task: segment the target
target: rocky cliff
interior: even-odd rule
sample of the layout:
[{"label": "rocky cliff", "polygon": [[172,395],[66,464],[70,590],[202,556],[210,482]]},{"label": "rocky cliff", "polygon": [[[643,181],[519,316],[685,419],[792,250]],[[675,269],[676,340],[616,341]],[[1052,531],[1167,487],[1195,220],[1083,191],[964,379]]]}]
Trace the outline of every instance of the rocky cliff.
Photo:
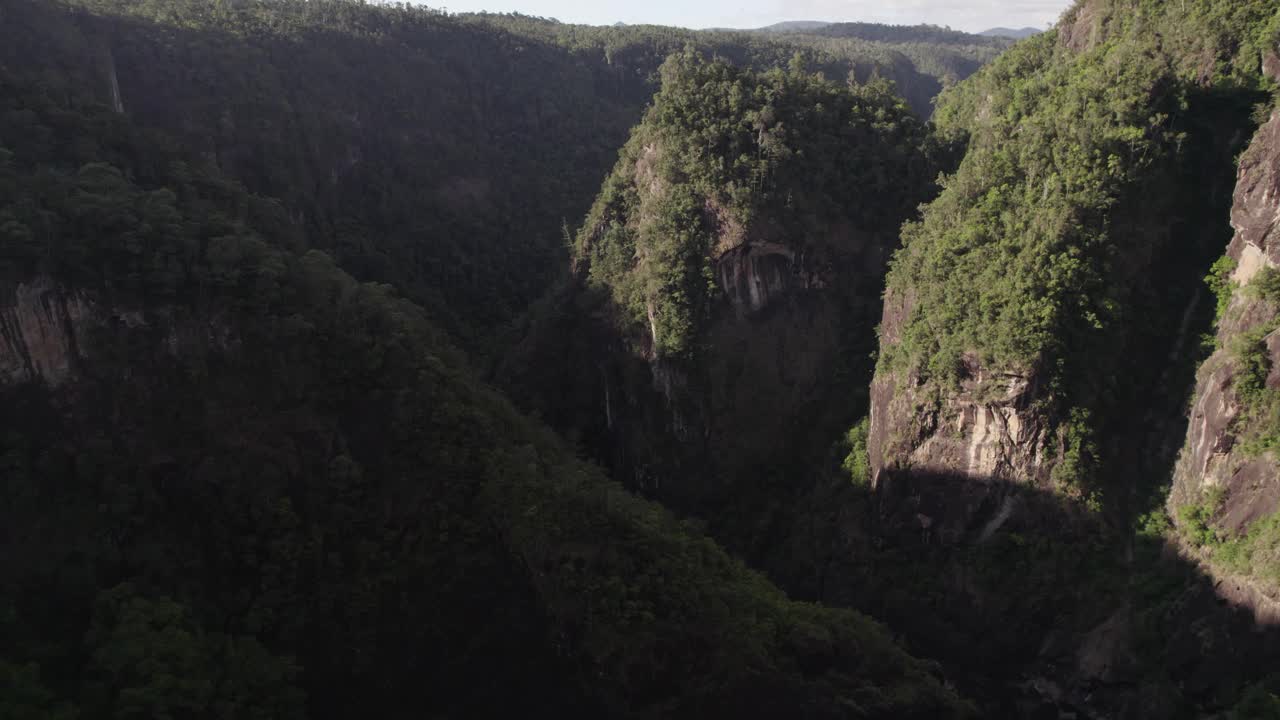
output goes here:
[{"label": "rocky cliff", "polygon": [[[1014,370],[994,371],[983,367],[975,357],[962,358],[962,374],[957,387],[943,394],[923,385],[917,376],[881,370],[872,383],[867,445],[872,487],[878,495],[884,530],[953,545],[965,541],[986,540],[1006,520],[1015,504],[1011,491],[1014,484],[1041,487],[1049,483],[1053,458],[1061,443],[1038,405],[1038,376],[1033,372]],[[887,295],[881,329],[881,347],[890,348],[900,341],[899,331],[911,310],[910,291],[891,287]]]},{"label": "rocky cliff", "polygon": [[[1138,709],[1155,682],[1179,686],[1180,703],[1211,712],[1251,673],[1239,659],[1202,662],[1226,642],[1253,658],[1265,656],[1276,640],[1214,597],[1246,597],[1247,590],[1216,590],[1191,566],[1162,549],[1164,515],[1158,508],[1184,434],[1189,435],[1169,505],[1202,538],[1232,522],[1235,529],[1275,509],[1270,461],[1231,450],[1240,417],[1269,418],[1260,399],[1247,411],[1231,388],[1241,365],[1236,335],[1248,335],[1253,398],[1265,396],[1280,338],[1271,336],[1274,309],[1255,291],[1237,290],[1219,332],[1220,351],[1202,368],[1191,427],[1186,428],[1186,402],[1197,362],[1195,337],[1210,327],[1213,303],[1201,280],[1230,237],[1225,221],[1235,195],[1234,281],[1266,279],[1267,233],[1277,217],[1270,157],[1257,147],[1277,132],[1266,125],[1241,163],[1238,187],[1234,158],[1256,129],[1251,107],[1264,99],[1262,38],[1277,9],[1273,4],[1222,4],[1215,12],[1182,14],[1129,2],[1090,0],[1072,7],[1055,30],[1022,43],[939,103],[938,125],[967,139],[967,155],[918,223],[908,225],[888,278],[867,443],[872,485],[873,542],[904,579],[928,576],[910,593],[884,592],[882,610],[926,652],[963,669],[980,656],[1003,677],[1045,703],[1094,717],[1176,717],[1174,707]],[[1204,473],[1238,489],[1234,504],[1200,490]],[[1258,567],[1260,552],[1241,547],[1236,552]],[[1253,432],[1251,449],[1267,445],[1266,433]]]},{"label": "rocky cliff", "polygon": [[161,356],[171,359],[235,350],[239,342],[225,312],[220,311],[201,316],[169,305],[146,309],[135,299],[127,301],[104,300],[93,292],[73,287],[46,275],[38,275],[12,288],[10,296],[0,299],[0,381],[9,386],[36,383],[52,389],[71,384],[87,369],[90,375],[101,375],[110,363],[97,356],[117,352],[130,343],[142,343],[132,349],[146,348],[153,358]]},{"label": "rocky cliff", "polygon": [[1280,394],[1280,311],[1276,269],[1280,264],[1280,115],[1273,111],[1240,160],[1231,221],[1235,233],[1216,272],[1222,310],[1214,337],[1214,351],[1198,371],[1185,443],[1176,467],[1168,503],[1169,512],[1178,520],[1184,545],[1228,582],[1224,589],[1258,610],[1260,619],[1276,617],[1275,600],[1280,599],[1280,577],[1276,577],[1273,522],[1280,507],[1280,464],[1274,451],[1277,428],[1276,401]]},{"label": "rocky cliff", "polygon": [[8,301],[0,304],[0,378],[10,383],[40,380],[54,387],[69,378],[82,359],[81,348],[85,346],[89,325],[95,321],[91,304],[83,293],[63,291],[50,278],[40,278],[28,283],[18,284]]},{"label": "rocky cliff", "polygon": [[687,56],[668,61],[654,106],[633,135],[578,237],[573,284],[526,337],[525,352],[505,372],[558,365],[570,378],[523,379],[526,387],[556,388],[531,403],[585,442],[631,486],[709,521],[714,533],[771,569],[797,570],[785,547],[800,520],[793,506],[831,464],[844,433],[864,412],[885,263],[901,223],[931,191],[938,160],[922,124],[882,85],[848,88],[797,71],[759,75]]}]

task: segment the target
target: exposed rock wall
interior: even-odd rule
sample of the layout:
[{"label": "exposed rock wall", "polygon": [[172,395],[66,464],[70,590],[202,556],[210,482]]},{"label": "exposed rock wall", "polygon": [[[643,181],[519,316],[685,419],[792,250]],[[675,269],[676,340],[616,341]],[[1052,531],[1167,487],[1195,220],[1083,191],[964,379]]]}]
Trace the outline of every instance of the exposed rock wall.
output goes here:
[{"label": "exposed rock wall", "polygon": [[[1192,88],[1187,141],[1177,153],[1143,170],[1108,209],[1106,279],[1089,297],[1113,297],[1123,312],[1081,331],[1065,325],[1032,353],[1001,355],[996,333],[954,332],[952,304],[972,289],[957,275],[954,294],[929,294],[930,267],[946,266],[952,256],[976,247],[938,242],[892,276],[881,325],[881,365],[872,386],[868,454],[872,473],[873,563],[864,586],[888,585],[879,606],[869,606],[968,686],[967,669],[984,662],[987,674],[970,691],[985,697],[982,680],[1019,678],[1032,700],[1091,717],[1175,717],[1174,710],[1146,709],[1132,688],[1142,685],[1137,662],[1166,672],[1181,689],[1183,706],[1217,707],[1275,642],[1240,624],[1235,608],[1219,607],[1219,597],[1247,598],[1252,593],[1214,585],[1180,557],[1159,558],[1159,543],[1132,531],[1174,469],[1195,361],[1187,348],[1209,325],[1211,315],[1200,280],[1227,240],[1224,220],[1235,188],[1235,281],[1253,282],[1262,268],[1280,261],[1280,249],[1246,237],[1268,235],[1280,221],[1280,120],[1263,128],[1236,175],[1232,161],[1253,130],[1244,93],[1221,105]],[[1202,372],[1184,465],[1198,474],[1237,474],[1240,502],[1226,501],[1221,526],[1238,528],[1276,507],[1274,465],[1237,457],[1227,433],[1241,412],[1230,387],[1235,374],[1223,351]],[[1056,58],[1087,51],[1106,36],[1110,3],[1085,1],[1058,27]],[[1266,308],[1244,306],[1239,292],[1224,327],[1240,334],[1273,319]],[[1200,491],[1181,465],[1172,507]],[[962,216],[955,206],[940,203],[939,229]],[[1265,339],[1273,367],[1280,363],[1280,332]],[[991,130],[982,126],[984,95],[974,95],[977,138]],[[1035,716],[1029,711],[1000,709],[993,717]],[[1007,238],[1018,251],[1025,236],[1011,229]],[[1227,661],[1218,649],[1229,644],[1239,652]],[[1019,357],[1000,366],[978,358]],[[1266,385],[1280,388],[1280,373],[1273,371]],[[1273,145],[1275,152],[1261,153],[1257,143]]]},{"label": "exposed rock wall", "polygon": [[[1273,113],[1270,120],[1259,129],[1248,151],[1241,157],[1231,219],[1235,234],[1226,252],[1236,263],[1231,279],[1236,286],[1216,332],[1217,349],[1199,370],[1186,438],[1174,475],[1168,506],[1175,518],[1183,508],[1201,502],[1210,488],[1219,489],[1222,499],[1213,519],[1220,528],[1234,534],[1246,531],[1254,521],[1280,510],[1280,465],[1272,453],[1247,454],[1238,442],[1250,423],[1260,420],[1248,417],[1236,387],[1241,368],[1232,347],[1238,339],[1249,332],[1275,325],[1277,308],[1250,287],[1264,267],[1280,268],[1280,113]],[[1280,331],[1272,331],[1262,339],[1272,368],[1265,382],[1267,389],[1280,388]]]},{"label": "exposed rock wall", "polygon": [[[1044,416],[1034,407],[1039,383],[1033,373],[993,373],[971,358],[965,358],[965,376],[958,391],[942,395],[897,372],[881,370],[872,383],[868,454],[884,530],[892,534],[927,530],[930,540],[951,544],[990,536],[992,511],[1008,516],[1010,486],[1020,484],[1037,485],[1048,481],[1052,471],[1051,434]],[[910,291],[894,290],[887,296],[880,335],[883,348],[898,343],[900,330],[912,308]]]},{"label": "exposed rock wall", "polygon": [[[666,167],[673,164],[671,141],[640,134],[619,162],[617,185],[605,184],[608,202],[583,235],[559,318],[568,326],[552,334],[534,332],[554,345],[582,341],[583,347],[558,360],[523,359],[521,367],[568,364],[567,374],[587,379],[591,391],[583,393],[583,383],[555,382],[575,395],[537,401],[583,437],[619,479],[685,512],[733,517],[726,504],[780,505],[789,489],[771,489],[769,497],[744,497],[785,476],[804,476],[827,459],[828,452],[862,413],[886,258],[895,241],[899,222],[869,223],[858,212],[763,203],[751,213],[734,212],[721,195],[694,188],[688,221],[690,252],[707,282],[689,281],[679,294],[690,310],[678,317],[694,326],[681,336],[686,346],[675,352],[664,346],[671,332],[670,295],[655,290],[676,272],[664,217],[673,192],[689,192]],[[619,273],[609,252],[627,257],[630,268]],[[758,532],[755,521],[737,517],[727,523]],[[904,214],[914,207],[915,196],[901,201]],[[748,542],[770,544],[767,537],[751,537]],[[536,353],[560,351],[530,347]],[[632,246],[616,238],[629,235]]]},{"label": "exposed rock wall", "polygon": [[71,377],[82,359],[82,349],[86,347],[86,336],[93,319],[93,306],[84,293],[64,290],[47,278],[40,278],[18,286],[0,307],[0,382],[42,381],[52,386],[60,385]]},{"label": "exposed rock wall", "polygon": [[93,368],[96,356],[106,343],[129,343],[139,338],[159,356],[203,358],[209,351],[234,353],[240,346],[239,334],[222,312],[211,309],[199,313],[175,304],[144,309],[135,304],[104,301],[91,292],[66,286],[48,277],[40,276],[12,288],[7,296],[0,296],[0,385],[36,382],[55,388],[76,381],[78,374],[92,368],[100,374],[102,367]]},{"label": "exposed rock wall", "polygon": [[[644,478],[646,489],[679,506],[694,507],[706,503],[708,492],[719,493],[702,473],[738,478],[760,472],[801,443],[815,443],[808,456],[821,456],[820,444],[830,444],[851,421],[832,409],[844,411],[855,388],[832,384],[848,349],[841,327],[856,322],[870,338],[872,301],[848,304],[849,284],[837,291],[828,286],[842,283],[811,261],[813,248],[839,242],[839,252],[855,258],[860,251],[857,238],[791,238],[788,242],[740,239],[735,245],[723,234],[714,243],[719,249],[710,257],[717,284],[710,320],[705,328],[704,348],[694,362],[664,357],[655,352],[656,319],[650,311],[647,338],[621,338],[623,352],[600,357],[614,386],[605,388],[612,413],[631,414],[631,422],[616,429],[613,442],[633,449],[625,453],[638,466],[620,474]],[[638,384],[636,358],[644,358],[651,380]],[[879,277],[873,273],[863,279],[865,294],[871,296]],[[673,473],[681,476],[681,485],[656,486]],[[661,400],[643,397],[648,392],[656,393]]]}]

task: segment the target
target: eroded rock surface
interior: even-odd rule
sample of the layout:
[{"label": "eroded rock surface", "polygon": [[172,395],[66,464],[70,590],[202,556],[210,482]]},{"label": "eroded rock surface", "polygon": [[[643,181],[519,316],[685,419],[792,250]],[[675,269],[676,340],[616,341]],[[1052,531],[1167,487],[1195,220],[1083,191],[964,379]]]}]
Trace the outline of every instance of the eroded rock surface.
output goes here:
[{"label": "eroded rock surface", "polygon": [[82,358],[81,353],[86,344],[86,335],[93,318],[93,306],[84,293],[64,290],[49,279],[38,279],[18,286],[0,309],[0,379],[7,382],[42,381],[50,385],[58,385],[71,378]]},{"label": "eroded rock surface", "polygon": [[[1199,370],[1186,440],[1176,469],[1168,506],[1176,517],[1183,508],[1202,501],[1210,488],[1218,488],[1223,495],[1214,520],[1227,532],[1244,533],[1255,521],[1280,510],[1280,467],[1271,452],[1258,455],[1245,452],[1238,441],[1250,423],[1260,421],[1249,417],[1236,388],[1241,367],[1232,347],[1244,334],[1274,325],[1278,310],[1250,287],[1263,268],[1280,266],[1280,115],[1275,114],[1261,127],[1241,160],[1231,219],[1236,232],[1226,252],[1236,263],[1231,279],[1237,285],[1216,333],[1217,349]],[[1272,368],[1265,384],[1269,390],[1280,386],[1280,331],[1272,331],[1262,339]]]}]

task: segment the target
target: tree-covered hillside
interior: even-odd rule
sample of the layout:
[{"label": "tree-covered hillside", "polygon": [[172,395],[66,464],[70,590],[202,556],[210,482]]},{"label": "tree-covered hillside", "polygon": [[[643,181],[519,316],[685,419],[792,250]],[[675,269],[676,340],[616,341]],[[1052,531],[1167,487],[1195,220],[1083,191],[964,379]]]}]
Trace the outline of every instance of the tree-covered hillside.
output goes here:
[{"label": "tree-covered hillside", "polygon": [[[1012,377],[1031,382],[1033,410],[1046,418],[1044,468],[1061,489],[1084,497],[1133,491],[1131,466],[1116,461],[1135,447],[1108,430],[1152,392],[1143,382],[1160,382],[1159,368],[1179,340],[1178,329],[1199,282],[1230,237],[1226,219],[1235,176],[1231,163],[1254,128],[1253,111],[1271,86],[1261,73],[1263,56],[1275,43],[1277,5],[1273,2],[1230,2],[1148,3],[1097,0],[1078,4],[1055,30],[1024,42],[944,98],[936,117],[941,131],[967,137],[968,153],[941,195],[903,235],[904,247],[895,260],[888,291],[896,307],[886,318],[882,373],[926,403],[936,403],[971,380],[979,396],[998,398]],[[915,440],[903,434],[886,442],[886,465]]]},{"label": "tree-covered hillside", "polygon": [[223,2],[207,0],[15,0],[0,9],[0,64],[24,76],[40,78],[47,92],[88,95],[206,155],[252,191],[278,198],[307,228],[308,238],[362,280],[393,283],[430,312],[471,350],[482,349],[494,330],[515,316],[544,291],[564,263],[564,227],[580,218],[654,90],[655,71],[667,55],[690,44],[756,67],[785,66],[798,53],[836,79],[879,75],[895,80],[920,113],[927,113],[941,82],[889,46],[866,42],[826,48],[738,33],[700,33],[660,27],[588,28],[505,14],[453,16],[421,6],[372,4],[344,0]]},{"label": "tree-covered hillside", "polygon": [[[1232,192],[1264,184],[1258,164],[1235,163],[1273,104],[1280,34],[1280,4],[1272,0],[1081,0],[1048,32],[1023,41],[940,98],[935,118],[939,133],[967,144],[964,158],[918,221],[907,225],[889,274],[866,444],[878,541],[892,571],[914,589],[884,603],[887,613],[909,606],[894,624],[950,666],[971,667],[975,656],[1010,666],[979,678],[1019,677],[1047,702],[1104,717],[1199,717],[1224,712],[1257,680],[1269,683],[1242,717],[1270,717],[1278,703],[1266,658],[1277,652],[1273,599],[1201,565],[1201,546],[1222,544],[1239,570],[1267,562],[1276,494],[1270,471],[1231,479],[1238,503],[1230,510],[1221,481],[1185,476],[1170,519],[1164,501],[1185,436],[1205,441],[1184,451],[1204,461],[1229,455],[1245,462],[1221,424],[1270,412],[1241,407],[1224,387],[1236,372],[1215,375],[1212,407],[1197,399],[1188,431],[1188,404],[1216,308],[1231,304],[1232,268],[1217,262],[1233,235]],[[1266,350],[1255,333],[1235,365],[1215,364],[1203,377],[1230,366],[1251,374],[1245,387],[1272,386]],[[1259,519],[1255,530],[1224,537],[1228,516],[1237,528]],[[1052,677],[1053,686],[1036,686],[1028,677]],[[1245,322],[1264,317],[1258,302]],[[1219,301],[1202,281],[1208,275]]]},{"label": "tree-covered hillside", "polygon": [[0,714],[7,718],[297,718],[593,715],[615,717],[946,717],[967,712],[925,665],[906,656],[877,624],[853,612],[790,602],[778,590],[660,508],[632,497],[481,383],[423,310],[390,285],[358,282],[312,245],[310,221],[291,212],[287,201],[248,192],[204,147],[139,124],[96,96],[11,65],[0,72],[0,368],[0,473],[6,500],[0,513]]},{"label": "tree-covered hillside", "polygon": [[967,77],[1010,45],[1008,40],[971,35],[930,26],[891,26],[863,23],[820,24],[818,28],[793,27],[785,24],[756,31],[711,30],[693,31],[659,26],[583,27],[519,15],[478,15],[466,17],[507,27],[519,33],[537,35],[577,49],[600,48],[612,64],[615,58],[625,64],[629,58],[649,57],[642,65],[652,73],[667,55],[690,46],[709,55],[727,58],[739,65],[759,70],[786,66],[798,51],[808,66],[837,81],[851,76],[863,83],[875,77],[891,80],[912,109],[924,118],[933,112],[933,99],[944,87]]}]

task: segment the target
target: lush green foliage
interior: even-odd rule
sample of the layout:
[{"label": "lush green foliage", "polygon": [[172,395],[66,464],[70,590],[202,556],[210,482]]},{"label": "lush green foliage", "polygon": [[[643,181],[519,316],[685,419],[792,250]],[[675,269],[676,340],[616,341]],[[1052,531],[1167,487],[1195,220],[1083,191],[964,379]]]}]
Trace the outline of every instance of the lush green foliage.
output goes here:
[{"label": "lush green foliage", "polygon": [[[1120,77],[1099,77],[1099,85],[1085,85],[1073,63],[1051,64],[1055,35],[1051,33],[1013,48],[998,69],[1019,77],[1000,77],[1006,108],[994,101],[988,113],[996,126],[976,134],[964,164],[920,224],[909,227],[890,282],[917,292],[916,310],[902,343],[887,354],[886,363],[911,361],[927,378],[949,383],[957,381],[961,356],[975,350],[984,364],[1028,373],[1050,349],[1069,346],[1119,311],[1109,296],[1100,267],[1108,238],[1099,226],[1105,211],[1116,202],[1121,187],[1136,177],[1126,162],[1149,153],[1166,140],[1159,116],[1152,117],[1146,98],[1163,80],[1158,70],[1127,57],[1113,60]],[[1114,111],[1100,116],[1084,111],[1097,102]],[[1017,123],[1017,144],[1006,142]],[[1026,73],[1026,66],[1043,67],[1040,73]]]},{"label": "lush green foliage", "polygon": [[1253,522],[1246,533],[1242,536],[1230,538],[1217,547],[1215,553],[1215,561],[1231,572],[1259,579],[1271,587],[1280,587],[1280,512]]},{"label": "lush green foliage", "polygon": [[[644,122],[634,132],[579,235],[577,252],[595,283],[608,288],[636,332],[650,332],[658,354],[689,359],[696,355],[716,291],[712,260],[748,242],[779,242],[796,254],[809,250],[830,263],[856,250],[836,246],[841,221],[856,231],[885,231],[919,198],[932,168],[926,129],[884,83],[846,87],[803,72],[799,63],[789,70],[757,74],[684,52],[663,65],[663,86]],[[875,194],[878,202],[859,202],[856,197]]]},{"label": "lush green foliage", "polygon": [[1216,318],[1221,320],[1229,306],[1236,286],[1231,277],[1236,268],[1237,262],[1228,255],[1224,255],[1214,263],[1205,279],[1206,283],[1216,299]]},{"label": "lush green foliage", "polygon": [[1180,525],[1186,541],[1194,546],[1216,546],[1220,540],[1217,530],[1212,527],[1213,518],[1220,510],[1225,494],[1222,488],[1216,487],[1205,492],[1200,502],[1184,506],[1179,510]]},{"label": "lush green foliage", "polygon": [[1213,563],[1224,570],[1259,581],[1267,587],[1280,587],[1280,513],[1275,513],[1252,522],[1244,533],[1235,535],[1219,527],[1217,521],[1225,500],[1225,490],[1219,486],[1205,491],[1199,502],[1183,506],[1179,510],[1179,528],[1184,541],[1191,546],[1204,549]]},{"label": "lush green foliage", "polygon": [[1266,452],[1280,450],[1280,390],[1268,386],[1267,380],[1274,368],[1267,340],[1280,326],[1280,271],[1263,266],[1242,290],[1249,305],[1260,302],[1265,304],[1268,319],[1232,338],[1229,350],[1233,370],[1232,387],[1241,404],[1241,410],[1233,423],[1233,430],[1242,449],[1249,456],[1256,456]]},{"label": "lush green foliage", "polygon": [[[1280,271],[1264,265],[1242,290],[1246,303],[1265,302],[1268,320],[1234,337],[1229,349],[1232,366],[1232,389],[1242,406],[1232,426],[1238,446],[1247,458],[1280,451],[1280,390],[1268,386],[1267,380],[1274,368],[1267,340],[1280,326]],[[1243,535],[1233,537],[1216,527],[1214,521],[1224,498],[1222,488],[1214,487],[1201,502],[1180,508],[1180,526],[1186,541],[1194,546],[1209,548],[1214,564],[1230,572],[1256,579],[1271,587],[1280,586],[1280,513],[1253,521]],[[1233,284],[1227,284],[1227,305],[1231,302],[1231,291],[1239,289]],[[1220,294],[1219,307],[1224,305]]]},{"label": "lush green foliage", "polygon": [[858,487],[869,486],[871,479],[871,469],[867,451],[867,438],[869,427],[869,418],[865,417],[852,428],[848,432],[846,440],[849,447],[849,451],[842,463],[842,468],[847,472],[852,483]]},{"label": "lush green foliage", "polygon": [[[1018,44],[964,85],[946,94],[936,116],[942,131],[969,138],[969,154],[920,222],[907,227],[888,282],[890,295],[907,299],[909,311],[899,341],[883,349],[880,371],[918,380],[934,396],[958,385],[974,367],[1037,379],[1041,409],[1051,418],[1068,450],[1055,475],[1071,484],[1094,484],[1107,459],[1090,456],[1100,428],[1118,418],[1135,386],[1115,384],[1148,353],[1160,358],[1188,300],[1168,285],[1149,284],[1133,274],[1137,263],[1149,262],[1147,271],[1162,278],[1204,273],[1201,258],[1214,251],[1227,193],[1178,200],[1181,177],[1226,170],[1220,156],[1231,152],[1222,125],[1248,125],[1262,57],[1239,42],[1273,26],[1274,2],[1190,2],[1185,16],[1176,3],[1092,0],[1069,12],[1058,29]],[[1178,217],[1205,225],[1214,241],[1180,247],[1181,236],[1164,229]],[[1223,62],[1192,82],[1195,59],[1223,57]]]}]

